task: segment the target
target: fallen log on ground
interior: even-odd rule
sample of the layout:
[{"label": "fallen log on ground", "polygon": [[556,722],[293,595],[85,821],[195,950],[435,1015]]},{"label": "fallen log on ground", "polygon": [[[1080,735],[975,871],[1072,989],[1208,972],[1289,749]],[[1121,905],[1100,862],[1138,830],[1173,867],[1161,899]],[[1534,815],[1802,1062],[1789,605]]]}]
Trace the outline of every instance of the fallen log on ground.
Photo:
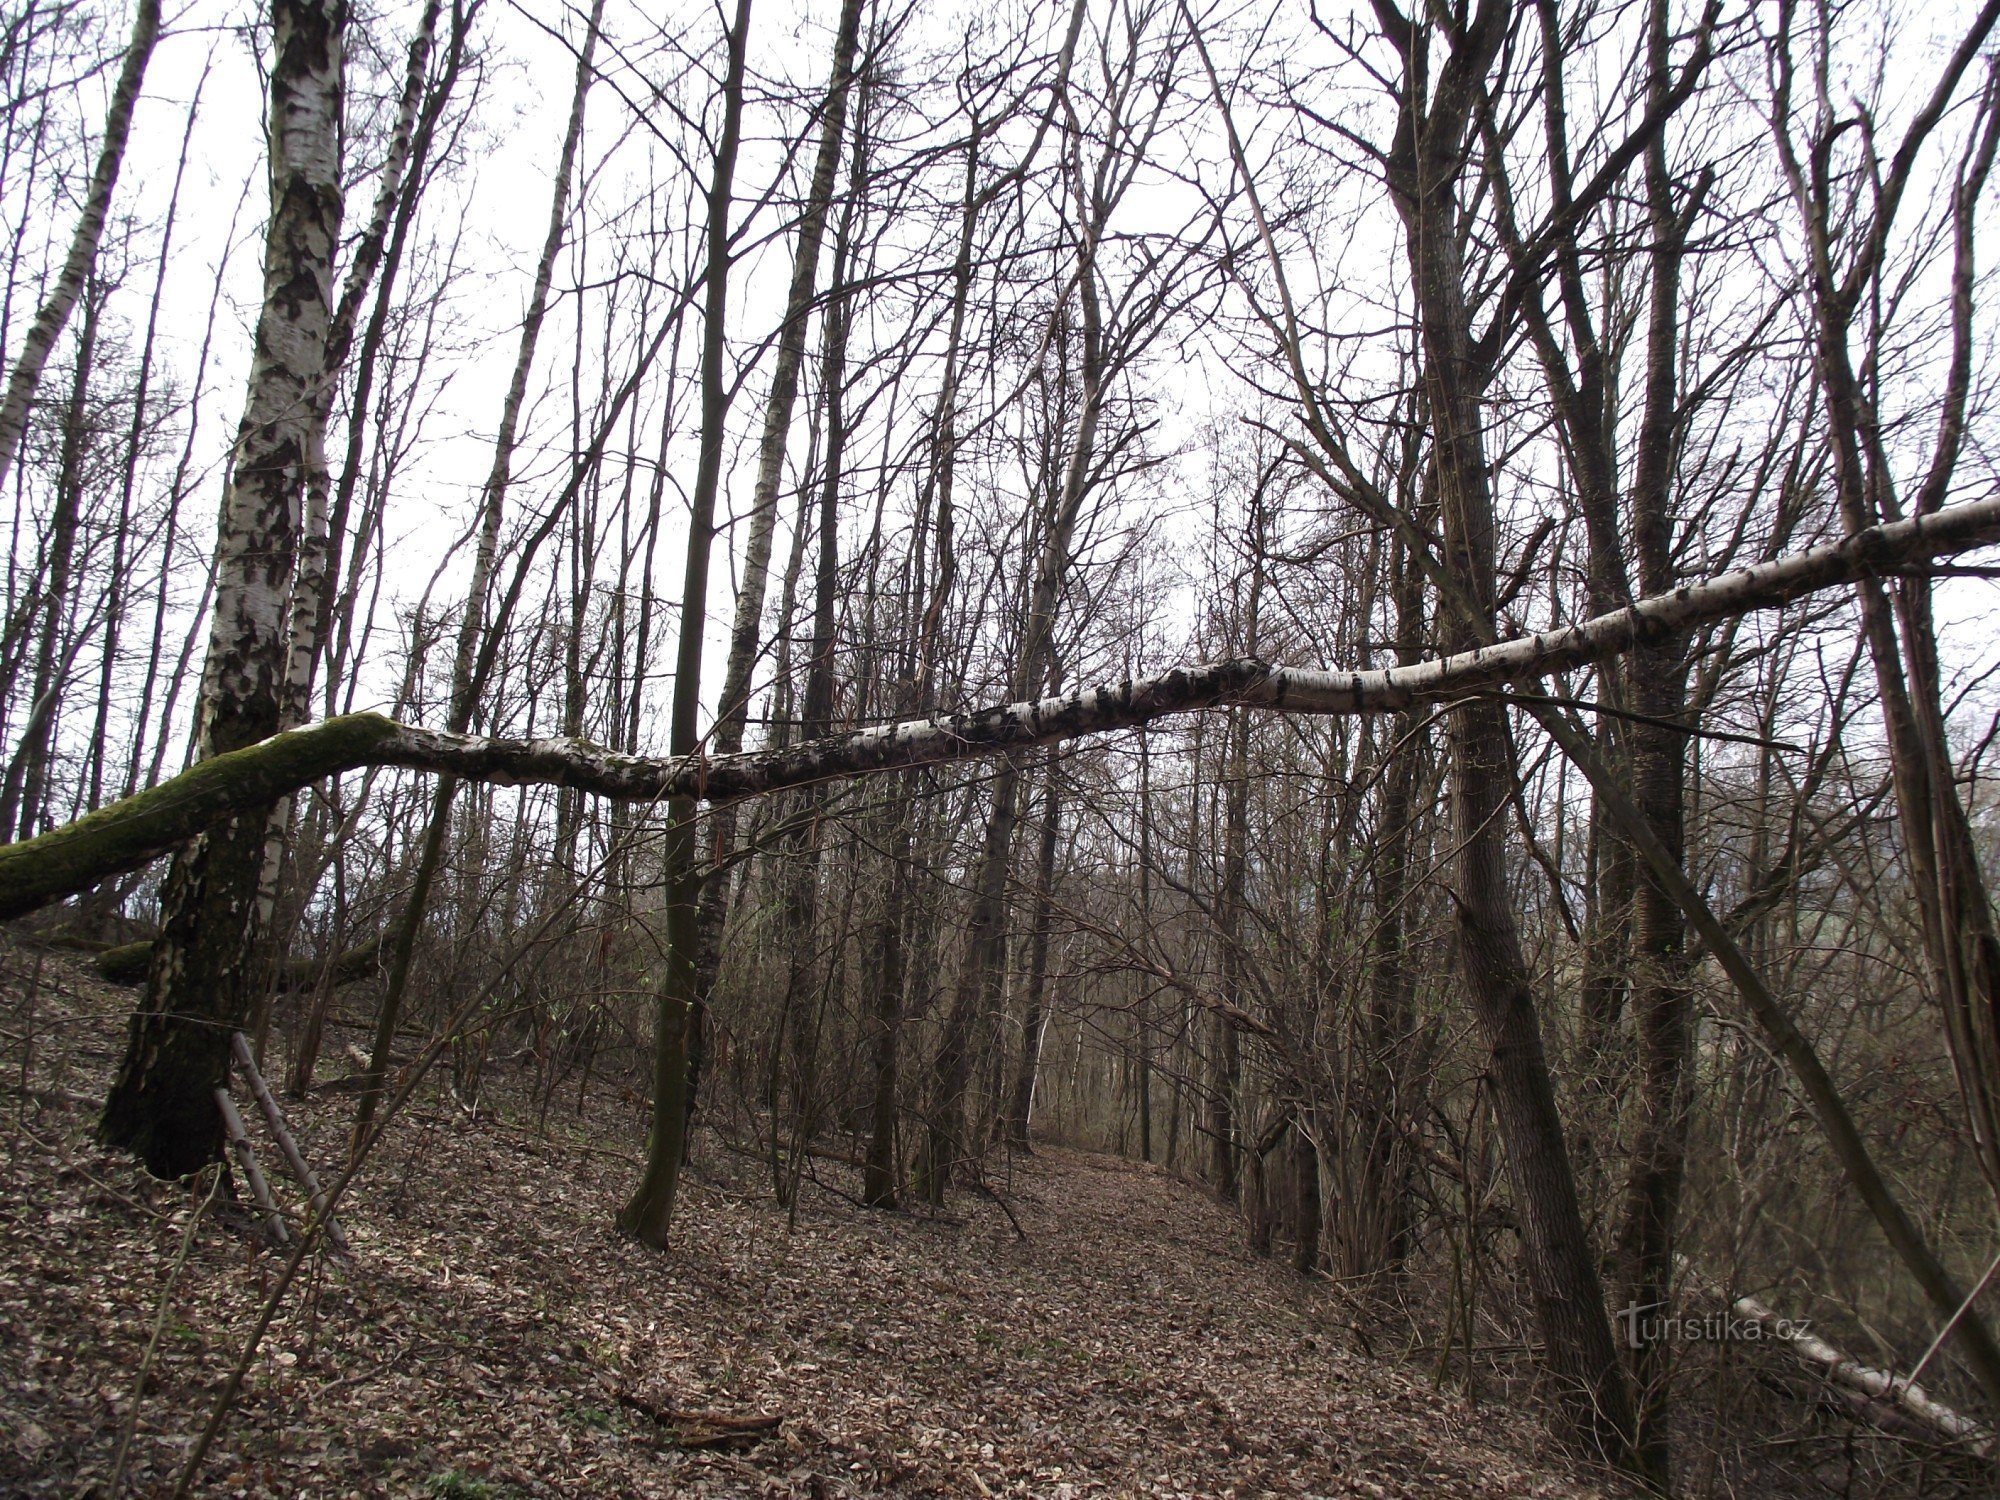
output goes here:
[{"label": "fallen log on ground", "polygon": [[1771,1338],[1849,1398],[1842,1401],[1844,1408],[1906,1437],[1910,1426],[1933,1440],[1954,1445],[1985,1459],[1994,1456],[1994,1436],[1986,1427],[1932,1397],[1921,1385],[1891,1373],[1860,1364],[1831,1343],[1795,1326],[1754,1297],[1741,1296],[1728,1303],[1732,1314],[1765,1330]]},{"label": "fallen log on ground", "polygon": [[1822,590],[2000,542],[2000,497],[1858,531],[1842,541],[1724,574],[1575,624],[1408,666],[1364,671],[1333,671],[1277,666],[1248,658],[1201,664],[1055,697],[876,727],[769,751],[657,758],[624,754],[581,740],[487,739],[408,726],[372,713],[342,716],[199,762],[174,778],[36,838],[0,847],[0,918],[15,917],[145,864],[231,816],[265,807],[313,781],[369,766],[393,766],[503,784],[553,784],[636,803],[676,796],[718,801],[894,769],[978,758],[1150,723],[1170,715],[1230,705],[1320,716],[1388,712],[1485,693],[1605,658],[1692,628],[1787,603]]},{"label": "fallen log on ground", "polygon": [[[111,983],[133,986],[144,984],[155,941],[149,938],[101,950],[95,955],[94,966],[99,976]],[[358,982],[377,973],[387,934],[337,956],[327,970],[334,986]],[[276,974],[276,987],[281,994],[309,989],[318,983],[323,967],[320,959],[300,958],[286,961]]]},{"label": "fallen log on ground", "polygon": [[[1780,1316],[1759,1299],[1748,1295],[1730,1296],[1684,1257],[1675,1257],[1680,1270],[1703,1297],[1727,1307],[1734,1316],[1756,1326],[1764,1337],[1803,1363],[1844,1410],[1892,1434],[1945,1443],[1982,1458],[1996,1457],[1996,1435],[1987,1427],[1940,1402],[1915,1381],[1925,1366],[1921,1361],[1912,1376],[1904,1377],[1863,1365],[1801,1323]],[[1949,1324],[1931,1348],[1934,1354]],[[1959,1310],[1962,1317],[1969,1309],[1970,1302]],[[1975,1289],[1975,1295],[1986,1286],[1983,1280]]]}]

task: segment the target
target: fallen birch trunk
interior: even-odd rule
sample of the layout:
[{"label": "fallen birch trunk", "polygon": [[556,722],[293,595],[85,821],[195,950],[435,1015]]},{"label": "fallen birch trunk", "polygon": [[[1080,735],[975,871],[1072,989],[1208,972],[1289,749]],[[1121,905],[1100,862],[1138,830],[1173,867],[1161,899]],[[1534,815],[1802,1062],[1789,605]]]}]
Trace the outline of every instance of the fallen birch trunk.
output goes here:
[{"label": "fallen birch trunk", "polygon": [[1366,671],[1334,671],[1275,666],[1250,658],[1195,665],[1053,697],[871,728],[773,751],[655,758],[618,753],[582,740],[488,739],[404,725],[374,713],[342,716],[200,762],[178,776],[32,840],[0,847],[0,918],[14,917],[145,864],[226,818],[263,806],[324,777],[369,766],[394,766],[504,784],[552,784],[637,803],[679,796],[718,802],[833,779],[1001,754],[1082,736],[1142,726],[1164,717],[1226,705],[1322,716],[1388,712],[1487,692],[1608,657],[1690,628],[1773,607],[1856,580],[2000,542],[2000,497],[1860,531],[1840,542],[1731,572],[1579,623],[1408,666]]},{"label": "fallen birch trunk", "polygon": [[289,1235],[283,1214],[276,1202],[258,1162],[244,1122],[226,1087],[217,1087],[212,1093],[224,1124],[227,1141],[235,1153],[255,1202],[264,1215],[266,1239],[275,1247],[289,1244]]},{"label": "fallen birch trunk", "polygon": [[1861,1364],[1827,1341],[1796,1328],[1756,1298],[1743,1295],[1728,1303],[1733,1314],[1762,1328],[1777,1342],[1843,1392],[1862,1399],[1850,1406],[1872,1420],[1886,1410],[1914,1422],[1921,1431],[1935,1439],[1962,1447],[1983,1459],[1994,1456],[1994,1435],[1985,1427],[1936,1400],[1914,1381]]}]

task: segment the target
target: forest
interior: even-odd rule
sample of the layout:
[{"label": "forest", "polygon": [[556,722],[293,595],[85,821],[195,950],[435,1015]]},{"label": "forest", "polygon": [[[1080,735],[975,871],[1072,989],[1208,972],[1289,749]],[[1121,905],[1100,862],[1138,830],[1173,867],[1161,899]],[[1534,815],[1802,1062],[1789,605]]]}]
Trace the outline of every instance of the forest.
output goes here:
[{"label": "forest", "polygon": [[2000,0],[712,0],[0,3],[0,493],[0,1113],[0,1491],[40,1494],[1992,1495],[2000,1484],[2000,596],[2000,315],[1984,250],[2000,227]]}]

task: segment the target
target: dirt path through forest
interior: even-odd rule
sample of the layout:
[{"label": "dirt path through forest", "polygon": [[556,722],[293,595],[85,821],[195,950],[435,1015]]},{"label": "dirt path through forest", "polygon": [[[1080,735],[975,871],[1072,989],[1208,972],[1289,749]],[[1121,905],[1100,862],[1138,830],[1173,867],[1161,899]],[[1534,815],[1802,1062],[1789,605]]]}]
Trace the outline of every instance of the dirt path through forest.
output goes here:
[{"label": "dirt path through forest", "polygon": [[[872,1213],[810,1185],[790,1227],[753,1162],[706,1138],[668,1257],[615,1238],[608,1220],[632,1174],[612,1120],[555,1119],[550,1135],[464,1118],[436,1099],[403,1122],[345,1216],[355,1255],[287,1304],[206,1472],[205,1493],[345,1495],[1032,1496],[1159,1495],[1582,1496],[1608,1492],[1564,1473],[1522,1415],[1440,1394],[1418,1371],[1364,1355],[1334,1290],[1246,1256],[1237,1222],[1202,1193],[1154,1169],[1047,1148],[997,1185],[1026,1238],[991,1201],[955,1198],[950,1221]],[[0,1221],[0,1493],[71,1494],[105,1475],[191,1203],[88,1143],[91,1109],[118,1042],[121,992],[99,990],[76,965],[49,964],[34,1024],[43,1039],[26,1097],[7,1097]],[[170,1474],[275,1269],[229,1213],[200,1224],[166,1317],[133,1448],[134,1493],[156,1493]],[[352,1101],[327,1095],[295,1110],[312,1155],[333,1161]],[[775,1415],[775,1431],[734,1437],[653,1414]],[[10,985],[8,1032],[27,1026]]]}]

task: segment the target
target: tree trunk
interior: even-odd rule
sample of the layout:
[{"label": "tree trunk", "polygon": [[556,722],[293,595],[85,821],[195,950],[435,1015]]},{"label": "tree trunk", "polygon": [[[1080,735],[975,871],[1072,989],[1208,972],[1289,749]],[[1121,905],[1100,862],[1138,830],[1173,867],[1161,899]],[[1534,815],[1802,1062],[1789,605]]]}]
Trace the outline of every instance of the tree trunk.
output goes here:
[{"label": "tree trunk", "polygon": [[[1632,991],[1639,1045],[1639,1118],[1629,1157],[1620,1243],[1628,1305],[1651,1307],[1669,1304],[1675,1275],[1677,1218],[1685,1175],[1692,1100],[1689,1070],[1696,1022],[1683,915],[1671,892],[1650,872],[1636,884],[1632,928]],[[1682,229],[1662,138],[1657,133],[1644,156],[1650,245],[1649,325],[1642,411],[1630,503],[1640,591],[1651,595],[1674,587],[1672,496],[1679,406]],[[1651,720],[1627,725],[1634,800],[1656,839],[1676,866],[1684,865],[1687,735],[1667,726],[1680,722],[1686,707],[1688,639],[1672,635],[1633,652],[1625,674],[1634,710]],[[1660,1340],[1642,1339],[1632,1358],[1636,1402],[1636,1448],[1641,1470],[1663,1483],[1670,1475],[1670,1356]],[[1669,34],[1665,0],[1653,0],[1649,8],[1648,102],[1658,103],[1669,87]]]},{"label": "tree trunk", "polygon": [[[944,622],[956,576],[953,497],[957,441],[957,382],[972,281],[974,240],[982,198],[978,191],[979,122],[976,118],[967,151],[942,385],[932,423],[929,460],[918,502],[916,537],[930,536],[933,565],[925,579],[920,560],[912,569],[918,600],[915,638],[899,706],[906,713],[925,715],[935,707]],[[884,954],[897,960],[899,984],[895,993],[886,989],[879,1000],[871,1142],[868,1153],[871,1189],[864,1194],[873,1206],[892,1207],[895,1193],[896,1122],[901,1020],[888,1014],[901,1005],[900,984],[906,910],[914,885],[907,874],[916,814],[913,790],[905,783],[891,791],[892,855],[896,863],[888,893],[892,909],[883,920],[894,928],[885,938]],[[928,1120],[924,1156],[929,1154]]]},{"label": "tree trunk", "polygon": [[[1238,709],[1229,715],[1221,789],[1224,811],[1221,888],[1216,899],[1221,995],[1227,1005],[1242,1007],[1245,965],[1242,925],[1247,858],[1248,756],[1248,717]],[[1212,1016],[1213,1064],[1208,1095],[1208,1127],[1211,1180],[1224,1201],[1235,1201],[1238,1195],[1237,1097],[1241,1071],[1240,1040],[1228,1017],[1218,1012]]]},{"label": "tree trunk", "polygon": [[893,823],[884,845],[887,851],[886,888],[876,927],[875,1003],[872,1019],[870,1132],[864,1167],[863,1202],[873,1208],[895,1208],[900,1196],[897,1150],[899,1047],[905,980],[905,943],[904,920],[908,897],[912,826],[906,797],[892,797],[887,814]]},{"label": "tree trunk", "polygon": [[[206,760],[257,744],[279,728],[285,663],[285,610],[306,489],[325,468],[322,385],[342,203],[339,159],[346,11],[343,0],[273,0],[273,56],[270,76],[271,210],[264,261],[264,299],[257,327],[246,409],[237,438],[217,539],[215,603],[198,720],[197,755]],[[228,1037],[243,1021],[268,799],[201,834],[175,858],[163,894],[163,931],[99,1130],[106,1143],[133,1150],[156,1176],[181,1176],[220,1158],[223,1136],[212,1093],[228,1073]]]},{"label": "tree trunk", "polygon": [[65,611],[73,601],[72,572],[84,496],[82,470],[85,456],[88,389],[96,354],[100,313],[107,291],[93,276],[87,286],[70,400],[64,417],[44,577],[39,582],[40,601],[35,670],[30,682],[29,705],[18,749],[8,765],[0,797],[0,831],[15,839],[29,838],[44,821],[48,762],[53,725],[69,660],[58,663]]},{"label": "tree trunk", "polygon": [[[1415,1074],[1411,996],[1413,981],[1405,950],[1414,824],[1424,736],[1413,714],[1398,713],[1389,724],[1371,897],[1366,1048],[1357,1088],[1361,1118],[1355,1147],[1361,1157],[1352,1175],[1358,1200],[1342,1204],[1335,1238],[1340,1274],[1353,1277],[1401,1270],[1407,1256],[1411,1229],[1408,1134],[1418,1125],[1410,1102],[1423,1087]],[[1390,562],[1397,623],[1396,653],[1399,664],[1410,665],[1420,658],[1423,616],[1421,575],[1399,539]]]},{"label": "tree trunk", "polygon": [[[767,399],[749,515],[749,532],[723,679],[720,712],[713,736],[717,753],[733,753],[742,747],[759,642],[783,469],[815,293],[819,260],[834,191],[859,40],[862,0],[843,0],[830,78],[820,111],[820,139],[798,227],[784,318],[779,331],[770,392]],[[718,859],[730,851],[718,846]]]},{"label": "tree trunk", "polygon": [[1031,927],[1026,1002],[1019,1058],[1005,1120],[1005,1140],[1008,1145],[1025,1150],[1029,1145],[1029,1131],[1045,1021],[1043,1003],[1046,984],[1055,874],[1060,837],[1060,792],[1057,766],[1052,759],[1048,766],[1041,839],[1038,853],[1036,897]]},{"label": "tree trunk", "polygon": [[[1139,747],[1138,909],[1142,939],[1150,941],[1152,930],[1151,872],[1153,859],[1152,840],[1153,810],[1150,759],[1147,740],[1142,736]],[[1152,1007],[1149,996],[1141,998],[1134,1011],[1141,1159],[1150,1164],[1154,1155],[1152,1083]]]},{"label": "tree trunk", "polygon": [[[1596,1260],[1585,1229],[1507,876],[1506,828],[1514,766],[1503,706],[1487,698],[1453,707],[1445,723],[1451,771],[1452,891],[1460,966],[1488,1056],[1487,1081],[1506,1147],[1525,1270],[1545,1347],[1544,1368],[1560,1424],[1588,1450],[1621,1467],[1634,1462],[1631,1398],[1613,1341]],[[1463,235],[1458,199],[1471,111],[1506,32],[1508,6],[1482,6],[1475,24],[1455,34],[1432,84],[1429,31],[1410,29],[1396,38],[1406,69],[1388,180],[1406,231],[1443,532],[1444,574],[1453,591],[1440,605],[1440,635],[1447,650],[1474,650],[1495,635],[1498,547],[1480,404],[1486,376],[1474,351],[1461,250]]]},{"label": "tree trunk", "polygon": [[1292,1267],[1302,1275],[1312,1274],[1319,1267],[1322,1220],[1320,1147],[1314,1133],[1311,1112],[1301,1107],[1290,1144],[1290,1162],[1297,1213]]},{"label": "tree trunk", "polygon": [[932,1096],[920,1164],[919,1183],[927,1202],[941,1203],[954,1167],[971,1152],[965,1116],[965,1096],[974,1068],[975,1022],[996,1003],[1004,968],[1006,883],[1020,794],[1018,765],[1011,759],[1003,763],[995,777],[966,928],[966,946],[937,1053],[932,1061]]},{"label": "tree trunk", "polygon": [[[707,199],[707,263],[701,367],[701,444],[691,504],[670,732],[670,750],[678,757],[694,756],[699,742],[700,683],[709,571],[730,393],[724,364],[730,248],[729,221],[741,124],[751,0],[738,0],[726,38],[727,64],[722,100],[723,115]],[[666,906],[666,947],[655,1018],[653,1119],[642,1181],[619,1215],[618,1228],[654,1248],[665,1249],[687,1137],[689,1029],[699,1001],[698,955],[701,939],[698,907],[701,879],[696,831],[697,796],[687,791],[668,798],[662,874]]]},{"label": "tree trunk", "polygon": [[[985,839],[967,923],[966,955],[933,1069],[933,1099],[926,1137],[925,1184],[931,1202],[941,1202],[946,1179],[964,1144],[964,1095],[971,1078],[973,1029],[980,1014],[989,1012],[998,990],[1005,951],[1005,885],[1018,809],[1019,768],[1010,760],[995,777]],[[1057,670],[1053,657],[1055,616],[1082,505],[1089,491],[1104,394],[1103,330],[1096,279],[1095,244],[1109,206],[1099,203],[1099,219],[1082,227],[1075,284],[1081,311],[1081,391],[1077,425],[1059,486],[1051,496],[1023,631],[1015,656],[1011,686],[1019,694],[1039,693]],[[1067,310],[1059,305],[1053,317],[1054,336],[1060,338]]]},{"label": "tree trunk", "polygon": [[[717,753],[736,753],[742,747],[759,644],[780,487],[817,277],[818,261],[831,204],[859,40],[861,0],[843,0],[833,66],[821,113],[821,136],[798,230],[784,320],[780,328],[771,389],[767,400],[750,512],[750,525],[712,743]],[[727,879],[706,880],[700,893],[694,1010],[689,1022],[691,1047],[685,1105],[691,1120],[700,1081],[706,1032],[706,1012],[719,975],[722,942],[730,908]],[[713,813],[709,850],[711,866],[719,870],[729,858],[736,841],[737,809],[725,805]]]}]

